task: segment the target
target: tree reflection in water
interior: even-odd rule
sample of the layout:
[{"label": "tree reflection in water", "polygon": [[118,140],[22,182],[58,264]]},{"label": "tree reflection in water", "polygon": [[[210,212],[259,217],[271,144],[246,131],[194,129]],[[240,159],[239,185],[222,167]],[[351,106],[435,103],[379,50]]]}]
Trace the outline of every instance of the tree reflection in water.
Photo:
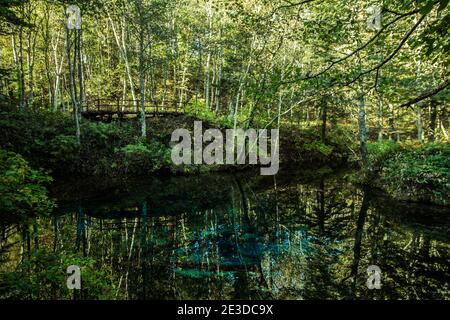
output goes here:
[{"label": "tree reflection in water", "polygon": [[[360,190],[346,181],[341,173],[313,178],[302,173],[288,172],[275,177],[210,175],[206,177],[183,177],[152,181],[147,185],[128,186],[123,190],[116,190],[115,195],[81,200],[74,203],[61,203],[56,215],[1,226],[0,258],[1,262],[0,297],[25,299],[72,298],[73,293],[65,288],[65,268],[70,264],[82,264],[83,290],[75,298],[167,299],[448,299],[449,217],[444,208],[394,202],[374,194],[372,190]],[[368,265],[378,265],[382,271],[382,290],[369,290],[366,286]]]}]

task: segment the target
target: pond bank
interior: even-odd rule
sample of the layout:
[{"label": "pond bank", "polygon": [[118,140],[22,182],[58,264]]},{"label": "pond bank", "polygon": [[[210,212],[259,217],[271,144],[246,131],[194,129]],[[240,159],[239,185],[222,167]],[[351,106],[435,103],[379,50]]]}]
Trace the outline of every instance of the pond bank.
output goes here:
[{"label": "pond bank", "polygon": [[[129,180],[159,176],[196,175],[209,172],[230,172],[251,171],[259,166],[241,165],[187,165],[175,166],[171,160],[170,138],[173,131],[179,128],[193,129],[193,122],[199,119],[188,115],[148,118],[148,136],[144,139],[139,137],[139,126],[135,121],[105,123],[82,121],[82,144],[78,144],[73,134],[74,126],[72,119],[65,114],[46,112],[33,113],[0,113],[0,127],[3,134],[0,138],[0,147],[16,152],[24,156],[33,168],[44,168],[58,181],[82,179],[92,180],[99,189],[106,190]],[[372,170],[371,179],[361,179],[361,173],[356,174],[356,181],[382,189],[396,199],[448,205],[448,196],[450,189],[450,171],[448,163],[450,149],[448,144],[413,146],[387,141],[368,144]],[[280,130],[280,166],[307,169],[328,168],[332,170],[358,166],[357,148],[351,141],[345,127],[337,126],[330,127],[325,137],[313,127],[299,129],[294,125],[285,124]],[[203,121],[204,129],[219,127],[222,131],[227,128],[227,123],[214,123]]]}]

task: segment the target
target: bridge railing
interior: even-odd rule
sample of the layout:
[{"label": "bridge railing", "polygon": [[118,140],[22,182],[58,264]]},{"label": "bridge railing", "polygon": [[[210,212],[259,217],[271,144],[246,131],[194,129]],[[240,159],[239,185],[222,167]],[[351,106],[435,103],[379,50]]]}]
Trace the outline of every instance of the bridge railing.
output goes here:
[{"label": "bridge railing", "polygon": [[[140,100],[127,100],[121,99],[99,98],[95,98],[91,99],[88,99],[85,107],[82,113],[93,114],[117,114],[121,115],[132,114],[139,114],[141,106]],[[186,110],[186,102],[181,102],[177,100],[145,100],[145,112],[148,114],[171,113],[184,113]]]}]

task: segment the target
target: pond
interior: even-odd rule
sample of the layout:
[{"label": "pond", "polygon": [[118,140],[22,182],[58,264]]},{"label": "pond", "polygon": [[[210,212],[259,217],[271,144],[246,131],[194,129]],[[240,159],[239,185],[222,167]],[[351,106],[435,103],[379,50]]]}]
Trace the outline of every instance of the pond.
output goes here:
[{"label": "pond", "polygon": [[[271,177],[248,174],[212,174],[188,177],[148,178],[92,193],[97,186],[88,180],[79,181],[60,195],[55,215],[1,224],[0,261],[0,297],[19,299],[297,299],[449,299],[450,215],[446,207],[398,202],[372,190],[362,190],[348,181],[348,172],[330,172],[326,170],[302,171],[282,168],[277,176]],[[81,265],[82,291],[72,291],[66,288],[66,267]],[[367,268],[373,265],[380,267],[380,289],[369,289]],[[78,196],[77,200],[65,201],[67,193]]]}]

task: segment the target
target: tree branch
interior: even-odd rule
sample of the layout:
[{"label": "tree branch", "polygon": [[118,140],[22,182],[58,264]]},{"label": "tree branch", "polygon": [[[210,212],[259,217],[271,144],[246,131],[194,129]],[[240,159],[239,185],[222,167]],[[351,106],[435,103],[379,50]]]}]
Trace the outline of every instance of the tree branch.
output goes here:
[{"label": "tree branch", "polygon": [[417,97],[412,99],[405,103],[401,105],[400,104],[400,108],[407,107],[411,105],[419,102],[433,96],[447,88],[450,84],[450,78],[448,78],[442,83],[437,87],[424,93]]},{"label": "tree branch", "polygon": [[288,3],[286,5],[282,5],[276,8],[274,11],[277,11],[281,9],[288,8],[289,8],[302,5],[310,2],[317,1],[315,0],[305,0],[298,2],[293,2],[286,0],[284,1]]},{"label": "tree branch", "polygon": [[315,1],[317,0],[305,0],[298,2],[293,2],[286,0],[284,1],[288,4],[282,5],[281,5],[273,9],[268,15],[261,18],[261,20],[266,20],[272,18],[275,13],[280,10],[294,7],[298,6]]},{"label": "tree branch", "polygon": [[376,34],[363,45],[354,51],[347,55],[339,59],[333,61],[325,68],[319,72],[315,74],[306,76],[299,79],[296,79],[284,82],[285,84],[300,81],[313,79],[325,73],[331,69],[336,65],[348,59],[366,48],[380,36],[385,30],[398,21],[403,18],[419,13],[419,9],[405,13],[401,14],[391,21],[383,26]]},{"label": "tree branch", "polygon": [[392,59],[394,58],[409,38],[414,32],[420,24],[425,18],[426,14],[421,16],[419,20],[416,23],[405,36],[395,50],[387,57],[381,62],[379,64],[372,68],[362,72],[357,76],[349,82],[346,83],[345,86],[348,86],[355,82],[363,76],[376,70],[380,69]]}]

